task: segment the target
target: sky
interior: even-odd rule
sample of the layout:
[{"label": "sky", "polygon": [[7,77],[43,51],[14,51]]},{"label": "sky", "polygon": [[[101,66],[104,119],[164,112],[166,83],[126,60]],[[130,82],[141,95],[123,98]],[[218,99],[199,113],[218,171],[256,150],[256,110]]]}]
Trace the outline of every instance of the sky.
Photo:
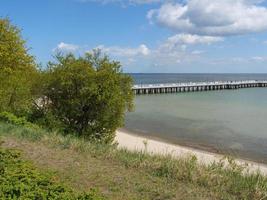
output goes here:
[{"label": "sky", "polygon": [[53,57],[57,52],[70,53],[81,56],[86,52],[90,52],[94,49],[99,49],[112,59],[120,61],[124,72],[139,73],[248,73],[267,73],[267,0],[22,0],[0,0],[0,16],[9,18],[13,24],[22,29],[22,35],[26,42],[31,54],[35,56],[37,62],[46,67],[47,61],[53,61]]}]

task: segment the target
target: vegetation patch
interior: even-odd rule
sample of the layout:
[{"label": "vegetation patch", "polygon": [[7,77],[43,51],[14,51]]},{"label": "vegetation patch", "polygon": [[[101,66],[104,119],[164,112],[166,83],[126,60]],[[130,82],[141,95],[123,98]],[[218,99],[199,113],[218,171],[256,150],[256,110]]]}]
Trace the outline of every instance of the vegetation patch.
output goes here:
[{"label": "vegetation patch", "polygon": [[27,121],[28,120],[24,117],[18,117],[15,115],[9,112],[1,112],[0,115],[0,121],[8,123],[15,125],[22,126],[28,128],[30,128],[36,130],[40,129],[38,125],[32,123]]},{"label": "vegetation patch", "polygon": [[[24,151],[26,155],[38,165],[47,167],[60,172],[61,179],[84,190],[91,184],[95,187],[99,188],[112,199],[123,199],[127,193],[127,199],[181,199],[198,197],[202,199],[266,199],[267,195],[267,178],[259,173],[247,173],[246,166],[237,165],[234,161],[230,159],[218,163],[214,163],[208,166],[200,165],[194,157],[175,159],[170,156],[150,155],[144,152],[131,152],[124,149],[118,150],[115,145],[96,144],[92,143],[87,140],[70,135],[66,136],[53,132],[33,132],[29,129],[25,129],[8,124],[0,124],[0,134],[5,138],[19,138],[19,141],[25,141],[25,145],[21,145],[20,142],[16,142],[20,150]],[[40,135],[36,140],[32,140],[35,134]],[[32,152],[36,152],[37,155],[32,156]],[[51,153],[46,153],[48,148]],[[65,163],[62,167],[61,163]]]},{"label": "vegetation patch", "polygon": [[93,190],[87,193],[79,194],[61,184],[56,181],[57,177],[56,177],[51,174],[42,172],[41,174],[30,162],[24,161],[21,157],[19,152],[14,150],[7,150],[0,147],[0,199],[62,199],[66,199],[95,200],[99,200],[103,199]]},{"label": "vegetation patch", "polygon": [[[114,139],[116,129],[124,124],[125,111],[131,111],[133,107],[133,100],[134,96],[132,91],[133,81],[129,75],[123,73],[120,62],[112,60],[98,50],[88,52],[81,56],[70,53],[57,52],[53,60],[47,63],[47,67],[39,66],[35,63],[34,56],[29,54],[28,48],[19,28],[11,24],[10,20],[5,18],[0,18],[0,104],[1,120],[18,125],[24,125],[33,128],[34,125],[27,122],[26,119],[48,130],[59,130],[67,134],[73,134],[77,136],[104,143],[112,143]],[[20,116],[17,118],[13,115]]]}]

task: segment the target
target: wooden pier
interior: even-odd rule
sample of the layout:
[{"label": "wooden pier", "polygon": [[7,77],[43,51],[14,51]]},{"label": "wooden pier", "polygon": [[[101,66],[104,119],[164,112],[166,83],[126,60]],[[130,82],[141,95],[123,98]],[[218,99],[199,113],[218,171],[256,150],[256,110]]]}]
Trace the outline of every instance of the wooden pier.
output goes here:
[{"label": "wooden pier", "polygon": [[256,87],[267,87],[267,81],[247,80],[245,81],[228,81],[206,82],[198,82],[192,83],[194,82],[184,83],[179,83],[157,84],[146,84],[134,85],[133,90],[136,95],[146,94],[150,94],[171,93],[191,92],[204,91],[219,90],[232,89],[249,88]]}]

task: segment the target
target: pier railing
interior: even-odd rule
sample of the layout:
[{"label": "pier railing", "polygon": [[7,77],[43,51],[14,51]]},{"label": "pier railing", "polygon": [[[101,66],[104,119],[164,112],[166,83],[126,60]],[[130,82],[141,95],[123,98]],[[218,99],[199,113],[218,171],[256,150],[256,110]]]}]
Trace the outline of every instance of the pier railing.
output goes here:
[{"label": "pier railing", "polygon": [[242,81],[225,81],[203,82],[195,82],[179,83],[175,83],[153,84],[142,84],[134,85],[133,88],[132,88],[135,94],[148,94],[167,93],[190,92],[201,91],[217,90],[230,89],[248,88],[253,87],[267,87],[267,81],[263,80],[259,81],[260,80],[244,80]]}]

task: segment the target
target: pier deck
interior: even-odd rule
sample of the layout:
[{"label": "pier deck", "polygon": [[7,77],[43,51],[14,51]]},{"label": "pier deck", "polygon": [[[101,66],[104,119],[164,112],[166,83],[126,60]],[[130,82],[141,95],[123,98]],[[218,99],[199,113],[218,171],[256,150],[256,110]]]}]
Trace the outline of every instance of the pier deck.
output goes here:
[{"label": "pier deck", "polygon": [[156,84],[146,84],[134,85],[133,88],[134,94],[138,95],[143,94],[149,94],[170,93],[188,92],[205,91],[215,90],[234,89],[244,88],[261,87],[267,87],[267,81],[249,80],[245,80],[243,81],[227,81],[205,82],[198,82],[178,83]]}]

